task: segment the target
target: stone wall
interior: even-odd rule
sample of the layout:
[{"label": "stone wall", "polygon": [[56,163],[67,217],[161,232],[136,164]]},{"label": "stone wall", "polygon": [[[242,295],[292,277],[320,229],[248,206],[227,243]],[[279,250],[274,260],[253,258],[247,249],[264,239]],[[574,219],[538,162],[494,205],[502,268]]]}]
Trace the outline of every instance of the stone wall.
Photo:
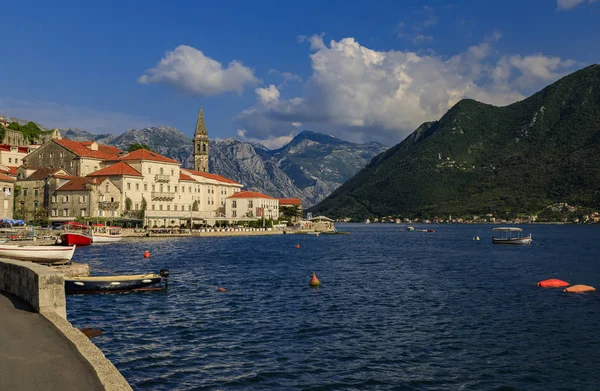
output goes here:
[{"label": "stone wall", "polygon": [[0,290],[16,295],[27,302],[38,312],[43,314],[48,313],[53,313],[61,317],[66,319],[66,302],[64,284],[64,275],[48,267],[29,262],[5,259],[0,259]]},{"label": "stone wall", "polygon": [[0,198],[0,218],[4,218],[13,219],[14,190],[14,183],[8,182],[0,181],[0,191],[1,189]]},{"label": "stone wall", "polygon": [[65,170],[69,175],[80,176],[80,168],[79,157],[56,142],[48,142],[30,154],[24,159],[24,163],[30,167],[36,167],[61,168]]}]

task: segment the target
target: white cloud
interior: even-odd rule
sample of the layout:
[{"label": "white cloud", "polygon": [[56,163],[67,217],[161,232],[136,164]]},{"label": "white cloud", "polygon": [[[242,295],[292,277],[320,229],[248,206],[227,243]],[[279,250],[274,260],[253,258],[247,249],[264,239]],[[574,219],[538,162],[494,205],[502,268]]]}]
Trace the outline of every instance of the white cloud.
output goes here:
[{"label": "white cloud", "polygon": [[304,39],[311,43],[312,74],[305,83],[302,95],[289,99],[282,98],[272,87],[257,89],[257,103],[239,114],[236,120],[246,131],[246,137],[261,139],[286,135],[297,129],[293,123],[301,123],[308,129],[334,134],[338,137],[355,141],[378,140],[395,144],[425,121],[436,120],[461,99],[468,97],[490,104],[505,105],[521,99],[526,95],[568,73],[576,62],[538,54],[529,56],[509,55],[492,58],[492,43],[501,36],[496,32],[490,40],[471,47],[449,58],[433,55],[418,54],[410,51],[377,51],[361,45],[352,38],[345,38],[338,41],[331,40],[327,46],[319,35]]},{"label": "white cloud", "polygon": [[590,4],[598,0],[557,0],[557,5],[559,10],[565,10],[574,8],[578,6],[587,2],[589,4]]},{"label": "white cloud", "polygon": [[76,128],[89,131],[93,133],[105,133],[118,134],[133,128],[138,129],[156,125],[156,121],[149,118],[134,116],[122,113],[109,111],[101,111],[86,107],[48,102],[38,101],[30,101],[8,98],[0,98],[0,113],[7,116],[33,121],[47,128]]},{"label": "white cloud", "polygon": [[180,45],[173,51],[167,52],[164,58],[160,60],[156,67],[148,70],[137,81],[142,84],[151,84],[155,83],[166,84],[200,96],[212,96],[230,92],[241,93],[247,85],[256,85],[259,81],[255,76],[252,69],[245,66],[240,62],[235,60],[231,61],[226,68],[219,62],[209,57],[205,56],[203,52],[190,46]]},{"label": "white cloud", "polygon": [[281,136],[271,136],[264,138],[259,139],[246,136],[247,131],[244,129],[238,129],[237,134],[240,140],[248,142],[254,142],[259,143],[272,150],[280,148],[284,145],[290,142],[294,137],[293,133]]},{"label": "white cloud", "polygon": [[258,96],[260,100],[263,104],[268,104],[273,102],[277,102],[279,100],[280,94],[279,90],[273,85],[271,84],[269,87],[265,88],[256,88],[255,91]]}]

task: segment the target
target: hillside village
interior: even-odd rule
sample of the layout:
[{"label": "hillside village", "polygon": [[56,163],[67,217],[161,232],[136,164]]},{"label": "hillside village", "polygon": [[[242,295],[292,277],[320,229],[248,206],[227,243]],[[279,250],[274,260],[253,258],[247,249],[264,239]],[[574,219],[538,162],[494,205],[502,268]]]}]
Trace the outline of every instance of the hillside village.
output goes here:
[{"label": "hillside village", "polygon": [[2,136],[0,147],[0,183],[3,189],[0,205],[0,218],[6,220],[19,219],[40,224],[62,223],[75,220],[116,221],[135,227],[172,227],[226,224],[244,222],[286,220],[289,224],[298,221],[303,213],[300,199],[294,198],[279,199],[259,192],[244,191],[244,185],[226,177],[208,172],[209,141],[203,113],[200,108],[194,138],[194,169],[184,169],[178,161],[143,148],[125,152],[116,147],[90,142],[79,142],[63,138],[57,129],[28,135],[19,130],[6,119],[0,115],[0,129]]}]

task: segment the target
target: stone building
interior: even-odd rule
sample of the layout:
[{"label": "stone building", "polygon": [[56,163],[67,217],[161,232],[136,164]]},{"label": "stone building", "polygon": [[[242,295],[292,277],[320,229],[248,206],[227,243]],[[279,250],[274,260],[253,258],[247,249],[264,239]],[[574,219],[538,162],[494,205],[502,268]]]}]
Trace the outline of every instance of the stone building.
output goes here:
[{"label": "stone building", "polygon": [[[285,211],[288,210],[287,216],[293,215],[293,216],[290,222],[294,223],[302,219],[302,203],[301,199],[297,198],[279,198],[279,215],[281,218]],[[295,213],[288,213],[294,210],[295,208]]]},{"label": "stone building", "polygon": [[279,203],[278,199],[263,194],[258,192],[246,191],[240,191],[226,198],[226,207],[225,207],[227,219],[232,221],[239,220],[262,219],[278,219],[279,213]]},{"label": "stone building", "polygon": [[62,169],[55,169],[43,167],[31,168],[19,167],[17,174],[16,186],[20,189],[15,193],[15,206],[23,219],[32,219],[35,211],[41,207],[48,208],[50,196],[55,192],[57,188],[68,182],[71,177]]},{"label": "stone building", "polygon": [[18,167],[23,163],[23,159],[29,154],[39,147],[38,145],[21,146],[17,146],[6,144],[0,144],[0,163],[10,167]]},{"label": "stone building", "polygon": [[198,115],[195,133],[194,136],[194,170],[201,172],[209,172],[208,162],[209,164],[209,142],[208,135],[204,119],[202,108],[200,108]]},{"label": "stone building", "polygon": [[120,217],[121,213],[119,207],[121,203],[121,191],[108,177],[74,177],[57,189],[51,197],[50,204],[50,217],[51,221],[67,221],[76,219],[78,217]]},{"label": "stone building", "polygon": [[95,142],[78,142],[66,139],[54,139],[44,144],[24,158],[23,165],[34,167],[45,167],[55,169],[64,169],[69,175],[76,176],[84,176],[90,173],[97,171],[105,166],[105,161],[116,161],[122,152],[117,148],[112,146],[102,145]]},{"label": "stone building", "polygon": [[5,174],[0,173],[0,185],[2,188],[2,193],[0,196],[0,219],[13,219],[14,192],[14,187],[15,179]]}]

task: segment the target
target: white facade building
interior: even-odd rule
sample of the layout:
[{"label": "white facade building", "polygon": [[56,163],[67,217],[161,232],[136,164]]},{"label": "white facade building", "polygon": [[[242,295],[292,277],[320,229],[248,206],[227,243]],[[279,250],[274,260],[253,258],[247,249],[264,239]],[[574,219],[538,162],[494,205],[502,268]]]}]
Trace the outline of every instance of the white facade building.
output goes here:
[{"label": "white facade building", "polygon": [[258,192],[246,191],[240,191],[226,198],[226,216],[229,221],[244,220],[267,219],[278,219],[279,215],[279,203],[278,199],[266,195]]}]

